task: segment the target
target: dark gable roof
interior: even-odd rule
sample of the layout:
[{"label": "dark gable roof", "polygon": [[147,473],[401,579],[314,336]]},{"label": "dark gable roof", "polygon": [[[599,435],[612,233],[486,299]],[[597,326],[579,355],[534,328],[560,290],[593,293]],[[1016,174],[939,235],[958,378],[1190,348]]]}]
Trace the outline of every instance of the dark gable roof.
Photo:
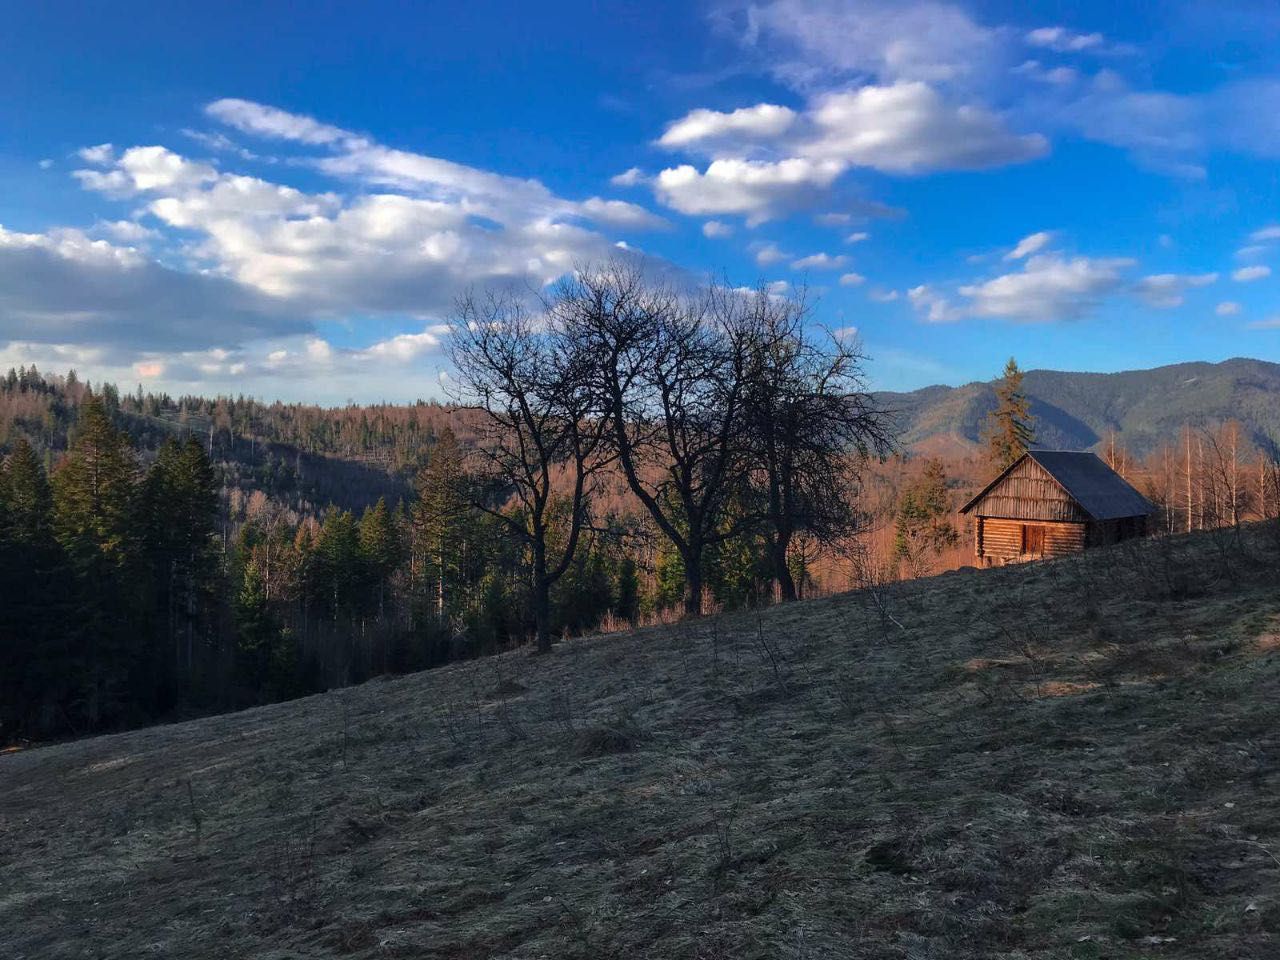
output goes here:
[{"label": "dark gable roof", "polygon": [[[1094,454],[1089,452],[1032,450],[1025,454],[1037,463],[1095,520],[1100,521],[1128,517],[1144,516],[1154,512],[1155,507],[1132,486]],[[1006,469],[960,510],[965,514],[989,493],[1022,459]]]}]

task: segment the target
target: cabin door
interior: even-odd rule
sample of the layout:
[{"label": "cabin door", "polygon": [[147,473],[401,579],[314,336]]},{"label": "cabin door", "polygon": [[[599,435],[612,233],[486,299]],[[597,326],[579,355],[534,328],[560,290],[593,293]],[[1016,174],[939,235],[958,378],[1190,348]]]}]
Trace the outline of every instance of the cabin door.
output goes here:
[{"label": "cabin door", "polygon": [[1022,525],[1022,553],[1035,556],[1043,556],[1045,543],[1045,530],[1044,526]]}]

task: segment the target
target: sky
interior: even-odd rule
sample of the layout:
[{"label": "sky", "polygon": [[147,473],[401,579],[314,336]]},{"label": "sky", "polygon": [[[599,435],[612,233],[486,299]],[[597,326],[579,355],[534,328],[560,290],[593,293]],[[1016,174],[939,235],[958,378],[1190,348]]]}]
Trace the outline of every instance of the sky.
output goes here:
[{"label": "sky", "polygon": [[1280,4],[846,1],[559,3],[80,4],[0,0],[0,369],[22,364],[153,391],[237,394],[331,404],[447,397],[447,328],[458,296],[492,287],[535,292],[577,267],[622,255],[665,275],[806,293],[817,325],[862,339],[871,385],[891,391],[993,378],[1011,354],[1025,368],[1105,371],[1244,356],[1280,361]]}]

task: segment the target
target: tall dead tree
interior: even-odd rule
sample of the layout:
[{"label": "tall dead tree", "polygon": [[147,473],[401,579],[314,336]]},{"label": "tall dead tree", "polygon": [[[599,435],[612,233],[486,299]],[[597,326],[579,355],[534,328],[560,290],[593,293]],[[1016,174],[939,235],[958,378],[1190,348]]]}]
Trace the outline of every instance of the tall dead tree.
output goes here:
[{"label": "tall dead tree", "polygon": [[535,318],[516,297],[492,294],[482,299],[467,297],[460,301],[450,344],[462,404],[485,413],[485,425],[477,450],[481,478],[487,479],[488,496],[481,496],[474,505],[500,520],[529,550],[531,590],[538,652],[551,650],[550,589],[570,567],[587,521],[590,479],[605,461],[600,455],[604,422],[591,415],[587,358],[556,324],[554,304],[544,304],[543,316]]}]

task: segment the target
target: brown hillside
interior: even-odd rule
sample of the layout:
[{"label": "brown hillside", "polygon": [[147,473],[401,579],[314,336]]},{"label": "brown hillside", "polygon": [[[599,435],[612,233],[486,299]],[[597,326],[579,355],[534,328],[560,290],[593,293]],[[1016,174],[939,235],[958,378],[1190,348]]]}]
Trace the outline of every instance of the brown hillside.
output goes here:
[{"label": "brown hillside", "polygon": [[736,957],[992,958],[1257,957],[1280,955],[1280,557],[1273,533],[1256,530],[1239,540],[1227,533],[1130,544],[1054,563],[957,574],[704,622],[566,643],[545,659],[513,654],[242,713],[0,756],[0,957],[113,957]]}]

